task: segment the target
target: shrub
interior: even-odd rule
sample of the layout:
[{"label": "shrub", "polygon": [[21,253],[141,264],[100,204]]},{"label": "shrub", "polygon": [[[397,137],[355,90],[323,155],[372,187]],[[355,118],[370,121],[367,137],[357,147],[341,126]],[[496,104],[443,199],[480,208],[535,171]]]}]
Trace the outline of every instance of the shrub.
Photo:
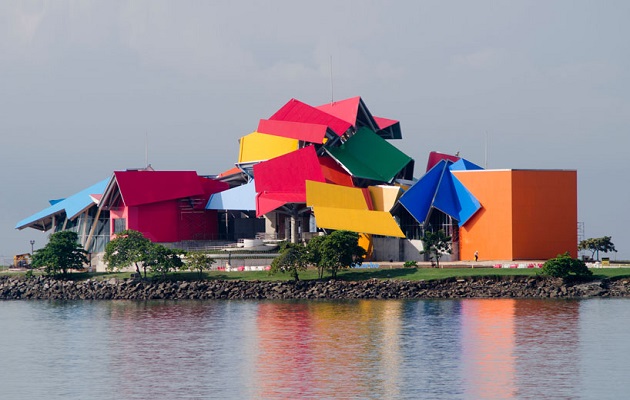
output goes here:
[{"label": "shrub", "polygon": [[417,262],[415,261],[405,261],[404,266],[406,268],[416,268],[417,266]]},{"label": "shrub", "polygon": [[592,276],[592,272],[588,268],[582,260],[572,258],[568,252],[558,256],[545,262],[542,269],[542,274],[565,279],[571,277],[588,277]]}]

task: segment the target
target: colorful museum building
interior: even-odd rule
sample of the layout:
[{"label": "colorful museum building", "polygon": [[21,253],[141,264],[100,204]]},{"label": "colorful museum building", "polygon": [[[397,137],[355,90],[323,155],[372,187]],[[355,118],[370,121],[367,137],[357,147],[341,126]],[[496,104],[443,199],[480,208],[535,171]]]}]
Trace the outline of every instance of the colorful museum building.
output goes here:
[{"label": "colorful museum building", "polygon": [[396,120],[373,116],[360,96],[315,107],[293,99],[268,118],[260,120],[254,132],[240,138],[238,158],[233,167],[218,175],[202,176],[193,171],[157,171],[150,167],[138,170],[115,171],[112,176],[64,199],[51,201],[49,207],[17,223],[16,229],[32,228],[45,231],[74,230],[89,253],[102,253],[107,242],[123,229],[135,229],[153,241],[183,248],[214,246],[246,239],[306,241],[315,235],[336,230],[350,230],[361,234],[361,243],[373,260],[423,260],[421,238],[425,231],[443,230],[453,241],[453,254],[444,256],[445,260],[473,260],[476,252],[481,260],[544,260],[565,252],[577,257],[577,171],[570,170],[487,170],[459,156],[430,152],[425,171],[414,172],[415,161],[390,142],[402,138],[400,123]]}]

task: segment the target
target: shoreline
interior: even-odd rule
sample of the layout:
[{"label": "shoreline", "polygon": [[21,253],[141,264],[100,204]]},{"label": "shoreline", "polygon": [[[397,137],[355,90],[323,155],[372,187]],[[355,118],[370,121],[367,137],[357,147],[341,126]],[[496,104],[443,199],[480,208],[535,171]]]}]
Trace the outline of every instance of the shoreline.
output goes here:
[{"label": "shoreline", "polygon": [[471,298],[496,299],[505,298],[578,299],[600,297],[604,298],[613,297],[619,298],[630,297],[630,279],[611,280],[606,279],[583,282],[566,283],[561,279],[536,276],[473,277],[430,281],[381,280],[347,281],[338,280],[276,281],[207,280],[191,281],[169,281],[121,280],[116,279],[102,280],[69,281],[41,276],[28,279],[23,277],[0,276],[0,300],[182,300],[186,299],[201,300],[341,300],[364,299],[460,299]]}]

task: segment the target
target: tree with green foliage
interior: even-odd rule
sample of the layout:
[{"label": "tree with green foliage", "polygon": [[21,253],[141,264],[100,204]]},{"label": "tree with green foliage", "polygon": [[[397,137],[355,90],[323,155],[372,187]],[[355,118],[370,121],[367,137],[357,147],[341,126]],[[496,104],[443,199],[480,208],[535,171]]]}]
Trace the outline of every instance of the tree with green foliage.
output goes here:
[{"label": "tree with green foliage", "polygon": [[318,273],[318,278],[321,279],[323,278],[324,267],[321,262],[322,250],[322,245],[326,237],[327,236],[315,236],[308,241],[306,248],[307,254],[307,258],[310,265],[315,265],[317,269]]},{"label": "tree with green foliage", "polygon": [[436,232],[426,231],[421,239],[424,245],[424,249],[419,254],[428,254],[430,259],[434,258],[436,262],[436,267],[440,268],[439,259],[445,254],[452,254],[452,238],[446,234],[443,230],[439,230]]},{"label": "tree with green foliage", "polygon": [[337,272],[342,268],[349,268],[355,265],[360,265],[366,253],[364,249],[358,245],[359,233],[343,230],[338,230],[324,237],[319,248],[321,257],[320,260],[320,266],[330,271],[333,279],[337,277]]},{"label": "tree with green foliage", "polygon": [[145,255],[142,261],[145,271],[144,277],[147,278],[146,271],[148,267],[153,274],[161,274],[163,279],[166,279],[166,274],[168,273],[182,268],[184,264],[180,256],[184,253],[182,250],[170,249],[158,243],[150,243],[146,249]]},{"label": "tree with green foliage", "polygon": [[585,263],[581,260],[572,258],[568,252],[567,253],[559,255],[555,258],[550,259],[545,262],[541,271],[542,274],[548,276],[566,279],[572,277],[588,277],[592,276],[592,271],[589,270]]},{"label": "tree with green foliage", "polygon": [[217,261],[209,256],[209,255],[202,252],[187,252],[185,259],[186,259],[185,264],[188,269],[192,271],[198,271],[199,276],[200,280],[202,277],[203,271],[211,270],[212,265]]},{"label": "tree with green foliage", "polygon": [[281,246],[279,254],[272,262],[270,272],[271,273],[283,272],[282,273],[288,272],[295,281],[299,280],[298,272],[306,270],[309,264],[309,259],[306,246],[300,243],[296,243],[284,242]]},{"label": "tree with green foliage", "polygon": [[[138,276],[140,276],[140,264],[144,261],[151,242],[148,238],[144,237],[142,233],[134,230],[126,230],[117,234],[115,239],[111,240],[107,245],[105,249],[104,261],[107,263],[107,271],[119,270],[134,265]],[[146,276],[146,265],[145,267],[145,278]]]},{"label": "tree with green foliage", "polygon": [[584,250],[591,251],[591,259],[594,259],[596,252],[597,254],[597,259],[599,262],[599,252],[605,253],[612,252],[617,252],[614,245],[611,240],[611,236],[606,236],[599,238],[591,238],[580,241],[578,248],[580,250]]},{"label": "tree with green foliage", "polygon": [[78,236],[76,232],[68,231],[61,231],[49,235],[49,241],[46,246],[35,251],[33,257],[32,266],[36,268],[44,267],[47,275],[57,275],[61,272],[62,276],[66,276],[69,269],[81,269],[84,264],[88,262],[87,253],[78,241]]}]

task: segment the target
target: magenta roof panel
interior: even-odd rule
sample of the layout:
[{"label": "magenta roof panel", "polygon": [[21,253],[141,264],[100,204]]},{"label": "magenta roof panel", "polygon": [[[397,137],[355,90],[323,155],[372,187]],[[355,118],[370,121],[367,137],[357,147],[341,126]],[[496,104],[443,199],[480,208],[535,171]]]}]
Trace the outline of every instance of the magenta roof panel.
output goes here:
[{"label": "magenta roof panel", "polygon": [[457,162],[460,158],[460,157],[447,154],[434,151],[432,151],[429,155],[426,171],[428,172],[430,170],[441,161],[445,160],[453,162]]}]

